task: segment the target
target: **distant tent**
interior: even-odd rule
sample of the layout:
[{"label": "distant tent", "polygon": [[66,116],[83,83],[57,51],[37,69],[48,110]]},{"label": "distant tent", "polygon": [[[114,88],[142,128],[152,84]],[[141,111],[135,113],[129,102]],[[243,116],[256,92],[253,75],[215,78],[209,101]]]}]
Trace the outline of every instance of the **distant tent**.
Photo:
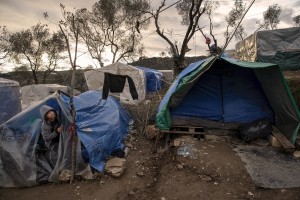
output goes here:
[{"label": "distant tent", "polygon": [[[62,171],[70,169],[71,165],[71,137],[68,130],[71,125],[71,121],[69,99],[67,96],[56,93],[43,101],[24,110],[0,126],[0,187],[24,187],[36,185],[40,183],[57,181],[59,176]],[[100,91],[89,91],[74,97],[74,101],[76,112],[76,129],[80,140],[77,145],[77,159],[76,173],[78,174],[86,170],[87,164],[83,162],[82,153],[83,149],[87,150],[90,166],[102,172],[104,167],[106,158],[110,156],[113,151],[119,148],[124,148],[123,139],[128,132],[130,117],[117,100],[109,96],[106,100],[100,99],[102,95]],[[42,105],[47,105],[53,107],[56,111],[61,113],[61,121],[65,131],[60,135],[57,159],[47,155],[38,149],[38,145],[40,141],[41,122],[42,122],[39,110]]]},{"label": "distant tent", "polygon": [[254,33],[245,39],[236,44],[236,48],[237,58],[241,60],[248,61],[252,61],[270,63],[274,63],[280,66],[281,70],[300,70],[300,27],[294,27],[290,28],[258,31]]},{"label": "distant tent", "polygon": [[163,81],[163,76],[162,72],[161,72],[157,70],[143,67],[139,66],[135,66],[135,67],[144,71],[146,78],[146,91],[149,92],[153,92],[160,91],[162,87]]},{"label": "distant tent", "polygon": [[[122,102],[127,103],[139,103],[145,99],[146,91],[146,81],[144,71],[135,67],[126,64],[120,63],[114,63],[96,70],[87,71],[84,73],[85,77],[89,90],[98,90],[98,89],[102,90],[105,82],[105,75],[111,75],[117,78],[126,78],[125,84],[124,88],[122,92],[111,92],[109,93],[115,96],[118,96]],[[137,99],[133,99],[136,95],[133,96],[132,91],[137,92]],[[133,82],[133,87],[129,84],[129,80]],[[119,81],[115,81],[118,85],[118,89],[120,89],[119,85]]]},{"label": "distant tent", "polygon": [[4,123],[6,121],[18,113],[22,110],[21,103],[21,97],[19,83],[16,81],[11,80],[2,78],[0,78],[0,124]]},{"label": "distant tent", "polygon": [[202,126],[207,124],[215,126],[217,123],[228,124],[241,124],[261,119],[267,119],[275,124],[284,135],[294,144],[300,125],[300,114],[282,73],[278,65],[269,63],[247,62],[226,58],[219,58],[211,65],[212,61],[215,57],[211,57],[191,64],[181,72],[171,86],[160,104],[156,118],[156,123],[161,130],[169,130],[172,126],[178,125]]},{"label": "distant tent", "polygon": [[[43,100],[50,95],[54,94],[57,90],[59,90],[68,94],[69,89],[68,86],[65,86],[57,84],[37,84],[33,85],[28,85],[21,87],[22,103],[22,105],[23,109],[39,101],[41,101]],[[76,95],[80,94],[80,92],[76,90],[73,91],[74,95]]]}]

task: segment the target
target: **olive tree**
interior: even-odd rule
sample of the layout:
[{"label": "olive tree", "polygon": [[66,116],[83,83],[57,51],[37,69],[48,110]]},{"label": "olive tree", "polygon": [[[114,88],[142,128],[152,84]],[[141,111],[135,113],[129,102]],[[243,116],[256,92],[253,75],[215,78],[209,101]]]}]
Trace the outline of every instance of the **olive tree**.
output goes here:
[{"label": "olive tree", "polygon": [[[161,15],[160,14],[166,7],[166,1],[162,0],[161,4],[157,10],[150,12],[150,13],[154,19],[154,23],[156,28],[156,33],[168,43],[174,61],[175,73],[177,74],[186,67],[185,60],[185,55],[189,50],[188,45],[190,41],[194,35],[197,30],[199,20],[202,15],[205,11],[205,5],[204,0],[186,0],[178,1],[176,8],[179,14],[182,18],[181,24],[185,26],[186,28],[184,36],[181,41],[176,40],[172,40],[172,38],[167,35],[165,31],[164,33],[164,28],[160,25],[159,20]],[[178,47],[179,43],[181,47]]]},{"label": "olive tree", "polygon": [[144,29],[149,25],[148,20],[145,20],[145,12],[150,9],[149,0],[100,0],[94,4],[91,11],[84,9],[79,9],[76,13],[81,20],[81,30],[80,35],[85,43],[92,58],[97,60],[101,64],[103,60],[103,54],[110,52],[112,59],[112,63],[129,59],[141,54],[144,49],[140,42],[142,37],[139,33],[140,29]]},{"label": "olive tree", "polygon": [[281,9],[280,5],[276,4],[272,4],[274,5],[270,5],[267,10],[263,13],[263,22],[257,21],[258,26],[259,24],[258,30],[264,29],[265,30],[271,30],[276,29],[278,24],[279,24],[280,20],[279,18],[281,13]]},{"label": "olive tree", "polygon": [[58,60],[63,59],[62,55],[65,50],[64,42],[61,34],[55,33],[51,34],[46,24],[37,23],[38,24],[28,29],[15,32],[10,34],[8,42],[9,50],[9,54],[11,58],[19,64],[23,66],[27,66],[31,70],[33,79],[36,85],[38,84],[41,73],[43,77],[43,82],[45,82],[45,79],[56,69]]}]

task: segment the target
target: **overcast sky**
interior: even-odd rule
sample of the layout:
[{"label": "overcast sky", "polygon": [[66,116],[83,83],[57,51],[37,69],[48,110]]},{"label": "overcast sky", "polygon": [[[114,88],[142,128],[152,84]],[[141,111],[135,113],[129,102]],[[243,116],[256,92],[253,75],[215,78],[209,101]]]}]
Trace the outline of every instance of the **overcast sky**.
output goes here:
[{"label": "overcast sky", "polygon": [[[75,8],[85,8],[90,9],[91,7],[96,1],[88,0],[0,0],[0,25],[2,26],[6,25],[9,31],[16,31],[29,28],[39,22],[47,23],[43,18],[43,12],[48,12],[49,15],[52,21],[58,21],[62,17],[59,4],[62,3],[66,6],[66,9],[71,11]],[[300,0],[256,0],[254,4],[250,9],[242,23],[245,28],[247,35],[250,35],[257,29],[256,20],[262,20],[263,12],[269,7],[267,6],[278,3],[282,9],[280,17],[281,22],[277,28],[285,28],[292,27],[293,25],[292,17],[300,15]],[[159,37],[155,32],[153,21],[147,30],[142,30],[141,33],[143,37],[142,41],[145,47],[145,52],[147,57],[159,56],[160,52],[165,51],[167,44],[164,40]],[[181,18],[177,14],[175,7],[172,7],[161,14],[160,23],[165,30],[172,30],[173,35],[169,35],[172,39],[180,41],[185,32],[185,27],[180,24]],[[215,34],[220,45],[224,44],[223,34],[226,24],[225,19],[234,4],[234,0],[219,0],[220,7],[215,12],[213,19],[214,23],[219,24],[219,27],[215,29]],[[188,54],[188,56],[201,55],[206,55],[206,47],[204,39],[200,33],[197,33],[190,42],[188,47],[192,50]],[[81,56],[79,63],[83,68],[89,64],[95,64],[88,56]],[[202,16],[200,20],[200,26],[204,27],[209,24],[206,16]],[[151,0],[152,8],[155,9],[159,6],[161,0]],[[233,38],[227,49],[234,49],[236,41]],[[170,5],[178,0],[167,0],[167,5]],[[245,5],[249,5],[252,0],[244,0]],[[204,29],[204,33],[208,33],[208,30]],[[107,59],[109,59],[110,55],[107,55]]]}]

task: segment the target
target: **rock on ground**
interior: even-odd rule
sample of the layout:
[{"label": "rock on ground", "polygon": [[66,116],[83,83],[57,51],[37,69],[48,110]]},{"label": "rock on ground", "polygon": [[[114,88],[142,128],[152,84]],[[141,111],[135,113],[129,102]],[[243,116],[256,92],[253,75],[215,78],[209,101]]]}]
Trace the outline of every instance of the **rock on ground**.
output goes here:
[{"label": "rock on ground", "polygon": [[59,176],[58,180],[61,181],[69,181],[71,178],[71,171],[69,170],[62,170],[59,175]]},{"label": "rock on ground", "polygon": [[183,135],[185,136],[182,136],[178,138],[174,139],[173,144],[173,145],[177,147],[178,146],[180,146],[184,144],[194,144],[195,142],[194,138],[193,137],[188,135]]},{"label": "rock on ground", "polygon": [[122,158],[113,158],[109,160],[108,160],[105,167],[105,171],[109,174],[114,177],[120,177],[124,171],[125,169],[125,167],[126,159]]},{"label": "rock on ground", "polygon": [[153,138],[153,140],[156,139],[157,135],[158,136],[160,140],[163,136],[163,134],[160,134],[159,129],[154,126],[156,125],[149,125],[148,127],[147,125],[146,132],[146,136],[147,138],[152,140]]}]

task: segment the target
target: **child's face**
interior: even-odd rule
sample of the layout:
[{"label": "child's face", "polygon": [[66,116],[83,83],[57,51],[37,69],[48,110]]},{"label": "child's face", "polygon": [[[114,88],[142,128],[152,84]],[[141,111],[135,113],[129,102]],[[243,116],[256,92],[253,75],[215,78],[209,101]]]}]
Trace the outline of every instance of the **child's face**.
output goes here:
[{"label": "child's face", "polygon": [[54,111],[49,111],[46,115],[47,120],[50,122],[54,122],[55,120],[56,115],[55,115]]}]

